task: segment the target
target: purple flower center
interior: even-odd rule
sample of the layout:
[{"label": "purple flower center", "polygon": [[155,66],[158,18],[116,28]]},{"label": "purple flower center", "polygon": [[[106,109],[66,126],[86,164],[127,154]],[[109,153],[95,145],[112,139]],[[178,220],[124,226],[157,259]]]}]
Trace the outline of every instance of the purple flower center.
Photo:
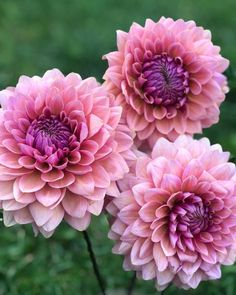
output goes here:
[{"label": "purple flower center", "polygon": [[155,105],[170,106],[175,106],[175,108],[181,108],[185,103],[187,98],[187,94],[189,90],[189,80],[188,82],[189,74],[183,67],[182,59],[178,57],[177,58],[173,58],[164,53],[144,62],[142,66],[142,70],[141,74],[138,79],[139,83],[141,86],[144,95],[144,99],[147,103]]},{"label": "purple flower center", "polygon": [[207,230],[212,222],[212,213],[209,206],[203,203],[202,198],[192,193],[182,193],[183,200],[177,203],[172,209],[170,216],[170,232],[173,234],[181,235],[186,238],[191,238],[195,235],[203,231]]},{"label": "purple flower center", "polygon": [[63,150],[63,149],[68,147],[70,138],[72,134],[72,130],[68,124],[66,124],[65,120],[61,120],[59,116],[55,116],[50,114],[42,114],[39,118],[34,120],[31,124],[27,132],[26,143],[27,143],[35,148],[40,151],[42,155],[48,154],[52,154],[54,152],[59,149]]}]

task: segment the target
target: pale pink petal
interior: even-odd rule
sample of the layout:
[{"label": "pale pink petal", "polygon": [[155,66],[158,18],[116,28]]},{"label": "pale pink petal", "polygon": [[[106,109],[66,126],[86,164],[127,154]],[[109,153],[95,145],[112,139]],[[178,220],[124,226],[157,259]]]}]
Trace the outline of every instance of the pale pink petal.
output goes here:
[{"label": "pale pink petal", "polygon": [[93,178],[91,174],[89,174],[85,175],[78,176],[75,178],[75,182],[68,187],[69,190],[74,193],[80,195],[88,195],[93,193],[95,183]]},{"label": "pale pink petal", "polygon": [[76,218],[81,218],[85,215],[88,208],[88,202],[84,197],[80,196],[78,196],[70,192],[67,192],[62,202],[63,207],[68,215],[69,215]]},{"label": "pale pink petal", "polygon": [[61,205],[59,205],[53,209],[53,213],[49,220],[42,226],[43,229],[48,232],[54,231],[56,227],[60,224],[64,216],[64,211]]},{"label": "pale pink petal", "polygon": [[47,223],[48,221],[53,215],[53,210],[52,210],[49,208],[45,207],[39,203],[37,202],[35,202],[29,205],[29,210],[32,216],[32,217],[37,225],[38,226],[40,227]]},{"label": "pale pink petal", "polygon": [[87,212],[83,218],[75,218],[68,215],[65,215],[65,219],[68,224],[74,228],[79,231],[83,231],[86,230],[90,223],[91,219],[91,214]]},{"label": "pale pink petal", "polygon": [[41,178],[40,174],[38,173],[32,173],[28,175],[24,175],[19,178],[19,188],[22,192],[27,193],[29,193],[37,191],[44,187],[45,183]]},{"label": "pale pink petal", "polygon": [[42,189],[34,193],[36,198],[38,202],[39,201],[43,206],[48,207],[52,205],[57,202],[60,197],[61,197],[62,191],[59,189],[53,188],[47,185],[45,185]]}]

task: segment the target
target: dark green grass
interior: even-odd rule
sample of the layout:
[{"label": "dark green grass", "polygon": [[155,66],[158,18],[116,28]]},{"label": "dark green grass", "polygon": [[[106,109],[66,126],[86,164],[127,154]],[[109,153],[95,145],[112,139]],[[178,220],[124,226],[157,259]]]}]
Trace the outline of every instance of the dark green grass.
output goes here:
[{"label": "dark green grass", "polygon": [[[220,123],[205,131],[204,134],[210,137],[211,141],[220,143],[236,157],[236,33],[235,0],[196,1],[186,0],[146,0],[50,0],[33,1],[29,0],[8,0],[0,2],[0,88],[15,84],[19,76],[23,74],[29,75],[42,74],[48,69],[55,67],[60,68],[65,74],[72,71],[79,72],[83,78],[90,76],[95,76],[101,81],[107,63],[100,59],[103,54],[115,49],[115,29],[127,30],[133,21],[143,24],[147,17],[157,20],[161,15],[170,16],[175,18],[194,19],[198,24],[210,29],[215,43],[221,46],[224,56],[231,60],[231,69],[227,72],[232,90],[222,108]],[[29,226],[9,228],[5,228],[1,221],[0,260],[0,295],[52,295],[72,294],[95,295],[100,294],[93,272],[82,234],[71,229],[66,225],[60,226],[53,237],[47,240],[40,236],[35,238]],[[108,226],[104,217],[94,218],[89,233],[94,245],[101,271],[107,283],[109,289],[123,289],[127,287],[132,274],[122,271],[122,258],[111,254],[112,242],[107,239]],[[236,266],[231,266],[223,269],[223,276],[221,280],[213,282],[202,283],[197,290],[185,292],[172,287],[167,290],[165,294],[177,295],[186,294],[232,295],[236,294]],[[138,281],[136,289],[139,294],[148,295],[157,294],[152,282]]]}]

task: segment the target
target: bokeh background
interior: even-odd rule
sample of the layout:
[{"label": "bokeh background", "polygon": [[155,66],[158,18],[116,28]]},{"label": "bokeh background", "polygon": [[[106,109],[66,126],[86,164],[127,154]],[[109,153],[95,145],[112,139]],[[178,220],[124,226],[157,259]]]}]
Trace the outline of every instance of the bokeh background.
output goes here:
[{"label": "bokeh background", "polygon": [[[221,122],[203,133],[211,138],[211,142],[220,142],[225,149],[231,151],[232,155],[236,156],[236,23],[236,0],[193,0],[81,0],[7,0],[0,3],[0,88],[15,84],[20,75],[41,75],[48,69],[57,67],[66,74],[72,71],[80,73],[82,77],[94,76],[102,82],[102,76],[106,68],[106,62],[101,60],[102,55],[116,48],[116,37],[115,33],[116,29],[127,30],[133,21],[143,24],[147,17],[156,20],[163,15],[188,20],[193,19],[200,25],[211,30],[214,43],[222,47],[222,54],[231,61],[231,66],[227,73],[231,90],[221,108]],[[5,228],[0,221],[0,294],[15,295],[54,295],[68,294],[99,295],[99,290],[92,269],[82,234],[71,229],[67,225],[62,225],[51,239],[47,240],[39,236],[35,238],[30,227],[23,227]],[[116,294],[114,290],[123,289],[128,286],[132,274],[122,271],[122,258],[111,254],[112,242],[107,240],[108,225],[106,218],[93,218],[93,223],[89,230],[90,237],[93,241],[101,271],[112,294]],[[218,281],[202,283],[198,289],[187,292],[171,287],[164,294],[185,294],[232,295],[236,294],[236,265],[223,268],[223,278]],[[159,294],[154,287],[153,282],[138,281],[134,294],[147,295]]]}]

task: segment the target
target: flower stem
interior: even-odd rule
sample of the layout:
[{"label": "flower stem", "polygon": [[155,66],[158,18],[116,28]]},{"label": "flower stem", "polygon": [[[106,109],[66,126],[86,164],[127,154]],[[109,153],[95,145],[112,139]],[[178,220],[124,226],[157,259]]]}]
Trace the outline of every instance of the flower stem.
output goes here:
[{"label": "flower stem", "polygon": [[127,295],[132,295],[132,293],[135,287],[136,279],[136,272],[134,272],[129,285],[127,291]]},{"label": "flower stem", "polygon": [[104,282],[101,276],[99,269],[94,252],[93,250],[91,241],[87,232],[88,231],[83,231],[84,240],[85,240],[89,254],[90,258],[91,261],[93,266],[93,270],[100,288],[101,292],[102,295],[106,295],[105,287]]}]

